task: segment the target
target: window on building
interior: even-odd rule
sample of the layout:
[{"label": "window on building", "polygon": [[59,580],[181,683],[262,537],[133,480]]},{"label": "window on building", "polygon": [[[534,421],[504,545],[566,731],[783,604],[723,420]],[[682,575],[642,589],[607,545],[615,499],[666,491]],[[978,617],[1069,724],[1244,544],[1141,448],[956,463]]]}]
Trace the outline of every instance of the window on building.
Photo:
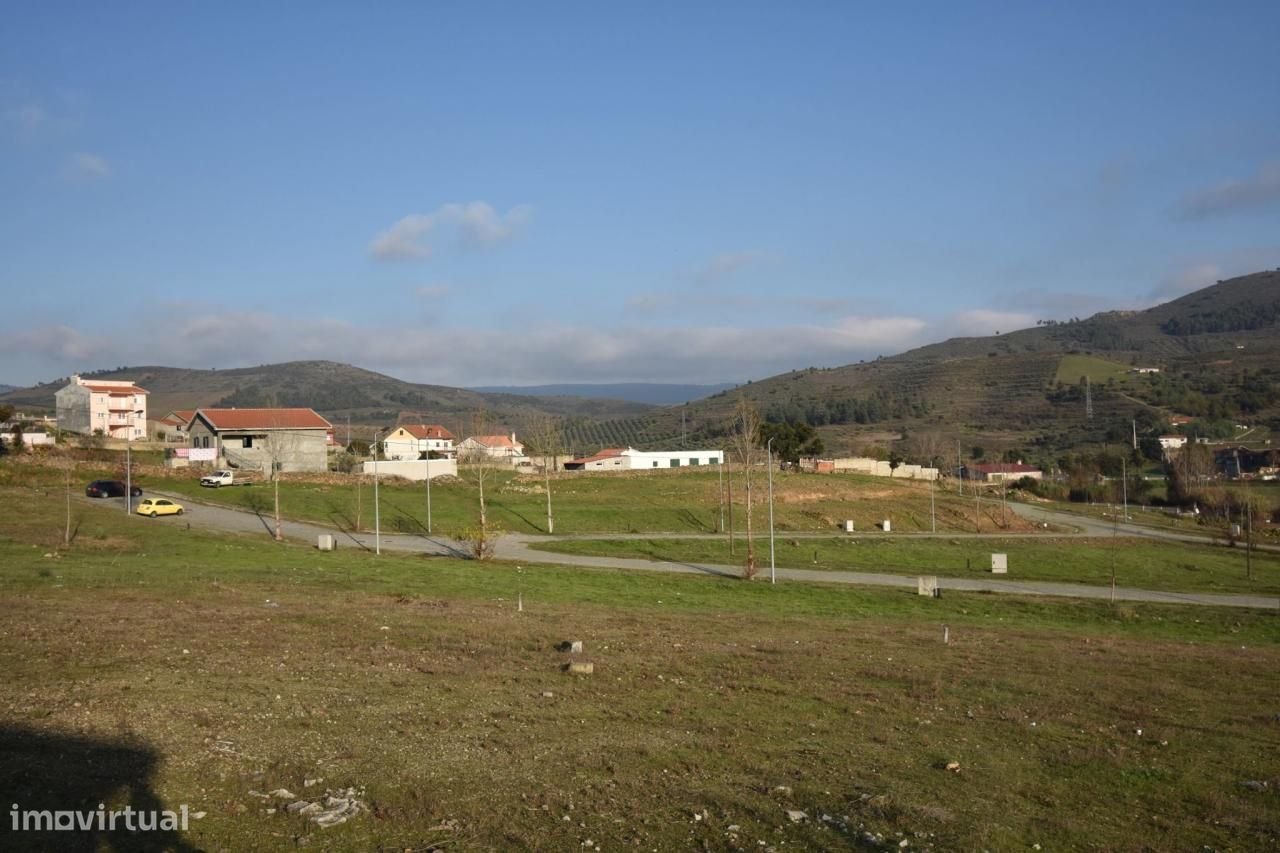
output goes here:
[{"label": "window on building", "polygon": [[652,462],[652,467],[659,467],[659,462],[655,460],[655,461]]},{"label": "window on building", "polygon": [[669,467],[679,467],[680,462],[678,458],[674,458],[669,460]]},{"label": "window on building", "polygon": [[690,466],[696,466],[700,464],[700,460],[697,458],[691,458],[689,462]]},{"label": "window on building", "polygon": [[243,439],[242,447],[246,449],[253,449],[253,436],[245,436]]}]

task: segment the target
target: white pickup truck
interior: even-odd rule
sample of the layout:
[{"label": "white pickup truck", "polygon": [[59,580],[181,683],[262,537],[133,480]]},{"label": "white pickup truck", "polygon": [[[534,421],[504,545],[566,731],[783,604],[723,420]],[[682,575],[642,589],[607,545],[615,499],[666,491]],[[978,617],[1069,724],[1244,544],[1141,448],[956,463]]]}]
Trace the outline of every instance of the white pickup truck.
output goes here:
[{"label": "white pickup truck", "polygon": [[244,480],[237,481],[232,470],[217,470],[208,475],[201,477],[200,482],[201,486],[210,487],[217,487],[246,484]]}]

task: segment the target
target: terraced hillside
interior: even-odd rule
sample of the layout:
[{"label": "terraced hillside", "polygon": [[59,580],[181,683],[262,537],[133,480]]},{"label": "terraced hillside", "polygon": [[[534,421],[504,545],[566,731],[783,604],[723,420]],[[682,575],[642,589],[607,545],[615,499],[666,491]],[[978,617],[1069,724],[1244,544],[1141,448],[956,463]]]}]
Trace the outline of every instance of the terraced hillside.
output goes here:
[{"label": "terraced hillside", "polygon": [[[710,438],[721,432],[739,394],[754,400],[769,419],[804,420],[817,427],[830,449],[854,449],[876,434],[931,430],[1001,445],[1065,448],[1129,435],[1132,421],[1154,424],[1175,413],[1280,426],[1280,272],[1269,271],[1229,280],[1145,311],[1103,313],[1087,319],[1043,325],[998,336],[954,339],[874,361],[835,368],[794,371],[745,385],[686,406],[686,420],[697,438]],[[1094,417],[1087,417],[1083,376],[1088,376]],[[665,412],[668,435],[678,428],[678,413]],[[1161,373],[1138,375],[1136,367],[1157,367]]]}]

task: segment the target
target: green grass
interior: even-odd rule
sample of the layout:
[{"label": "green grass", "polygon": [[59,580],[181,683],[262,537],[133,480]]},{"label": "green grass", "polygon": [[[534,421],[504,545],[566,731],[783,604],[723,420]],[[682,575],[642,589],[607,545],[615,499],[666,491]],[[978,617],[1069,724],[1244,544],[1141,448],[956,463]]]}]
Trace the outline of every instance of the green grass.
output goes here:
[{"label": "green grass", "polygon": [[[80,766],[54,745],[66,738],[149,751],[156,759],[146,778],[129,778],[172,809],[182,802],[207,815],[193,824],[188,841],[202,849],[506,849],[581,850],[587,838],[607,849],[855,848],[866,831],[917,849],[1154,848],[1258,849],[1274,843],[1275,797],[1247,790],[1242,779],[1275,779],[1274,678],[1280,659],[1280,619],[1271,612],[952,594],[934,601],[896,590],[788,583],[777,587],[722,578],[371,555],[355,550],[328,553],[260,537],[215,535],[131,517],[100,504],[72,503],[77,532],[71,548],[60,548],[63,503],[59,491],[0,464],[0,500],[23,511],[0,514],[0,665],[6,676],[0,726],[31,747],[0,754],[0,779],[40,777],[54,791],[90,792],[115,806],[128,794],[113,759]],[[251,794],[283,787],[310,800],[325,788],[358,787],[372,811],[338,828],[322,830]],[[586,679],[562,675],[555,642],[581,638],[597,672]],[[804,809],[812,820],[791,824],[783,809]],[[43,796],[28,784],[15,802]]]},{"label": "green grass", "polygon": [[[555,533],[715,532],[720,522],[720,479],[715,471],[666,471],[636,474],[567,474],[551,480]],[[776,523],[779,530],[810,531],[834,530],[847,518],[864,530],[889,517],[896,531],[931,530],[930,497],[927,483],[846,474],[822,476],[788,473],[774,475]],[[359,521],[362,529],[372,529],[373,480],[334,474],[330,482],[311,482],[307,478],[283,479],[280,486],[282,514],[290,518],[328,523],[350,530]],[[540,477],[501,473],[485,489],[490,520],[509,532],[546,533],[546,493]],[[964,531],[1033,530],[1010,512],[1004,513],[993,495],[976,504],[973,497],[938,491],[935,495],[938,529]],[[201,487],[193,477],[162,476],[153,472],[142,479],[144,487],[172,491],[197,500],[239,508],[263,510],[272,504],[269,484],[210,489]],[[395,530],[414,532],[426,529],[426,485],[383,480],[379,489],[382,523]],[[456,530],[476,524],[478,502],[476,485],[465,480],[432,483],[432,527],[439,532]],[[744,510],[741,477],[734,480],[733,523],[741,530]],[[754,479],[757,514],[762,512],[766,483],[762,474]]]},{"label": "green grass", "polygon": [[[944,577],[990,578],[990,554],[1007,553],[1010,571],[1006,579],[1108,586],[1114,562],[1117,585],[1157,590],[1280,595],[1280,555],[1257,551],[1253,556],[1253,580],[1248,579],[1242,550],[1126,538],[1112,540],[1075,538],[954,540],[931,539],[921,540],[856,538],[788,539],[784,536],[774,542],[778,567],[876,572],[907,575],[929,574]],[[534,544],[534,548],[555,553],[615,557],[640,557],[652,560],[733,565],[742,563],[745,544],[740,537],[732,557],[726,539],[653,539],[637,540],[599,540],[553,541]],[[768,536],[756,540],[758,560],[768,564]]]},{"label": "green grass", "polygon": [[1097,356],[1078,354],[1066,354],[1060,361],[1055,376],[1055,381],[1064,384],[1073,385],[1081,382],[1081,377],[1088,375],[1093,385],[1101,385],[1110,379],[1123,380],[1128,378],[1130,366]]}]

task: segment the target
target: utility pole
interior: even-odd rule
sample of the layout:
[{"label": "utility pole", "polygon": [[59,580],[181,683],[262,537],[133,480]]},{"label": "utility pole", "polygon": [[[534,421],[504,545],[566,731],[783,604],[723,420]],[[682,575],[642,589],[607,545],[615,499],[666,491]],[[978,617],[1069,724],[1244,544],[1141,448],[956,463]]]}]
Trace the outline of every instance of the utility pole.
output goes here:
[{"label": "utility pole", "polygon": [[374,464],[374,487],[375,509],[375,554],[380,556],[380,524],[379,487],[378,430],[375,430],[373,438]]},{"label": "utility pole", "polygon": [[733,518],[732,477],[732,471],[730,471],[727,488],[728,516],[728,531],[729,551],[731,558],[735,552],[734,543]]},{"label": "utility pole", "polygon": [[1127,468],[1126,461],[1122,458],[1122,484],[1123,506],[1123,517],[1126,522],[1129,521],[1127,506]]},{"label": "utility pole", "polygon": [[1136,451],[1138,446],[1136,434],[1136,418],[1132,422],[1132,427],[1133,431],[1132,436],[1132,448]]},{"label": "utility pole", "polygon": [[719,480],[718,494],[719,498],[719,521],[718,532],[722,533],[725,532],[725,500],[724,477],[723,472],[724,464],[723,451],[717,467]]},{"label": "utility pole", "polygon": [[770,556],[771,584],[776,584],[775,540],[774,527],[774,511],[772,478],[773,466],[771,451],[771,447],[774,437],[769,437],[766,446],[768,470],[769,523],[770,533]]},{"label": "utility pole", "polygon": [[1091,396],[1091,390],[1090,377],[1086,374],[1086,419],[1091,422],[1093,418],[1093,406]]},{"label": "utility pole", "polygon": [[126,454],[126,496],[125,506],[127,515],[132,514],[132,497],[131,474],[131,449],[132,427],[130,425],[130,433],[127,437],[126,444],[127,449]]},{"label": "utility pole", "polygon": [[959,490],[958,494],[963,497],[963,467],[961,453],[961,440],[957,437],[957,481]]},{"label": "utility pole", "polygon": [[937,534],[936,521],[935,492],[936,476],[936,471],[934,476],[930,478],[930,490],[931,512],[931,533]]},{"label": "utility pole", "polygon": [[1252,538],[1252,521],[1253,509],[1251,500],[1246,500],[1246,565],[1247,579],[1252,580],[1252,569],[1251,554],[1253,545]]},{"label": "utility pole", "polygon": [[429,450],[426,461],[426,510],[427,532],[430,536],[432,530],[431,493],[430,454]]}]

